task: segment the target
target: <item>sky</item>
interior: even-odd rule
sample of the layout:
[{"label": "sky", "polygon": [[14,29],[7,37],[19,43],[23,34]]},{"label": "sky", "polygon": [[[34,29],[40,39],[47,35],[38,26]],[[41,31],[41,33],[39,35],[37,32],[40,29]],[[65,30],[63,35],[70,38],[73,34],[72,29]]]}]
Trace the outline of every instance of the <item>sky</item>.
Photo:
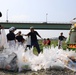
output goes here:
[{"label": "sky", "polygon": [[[62,23],[67,23],[72,21],[74,17],[75,19],[76,15],[76,0],[0,0],[0,12],[2,12],[2,17],[0,18],[0,22],[6,22],[7,18],[9,22],[37,22],[35,23],[40,22],[47,22],[45,21],[49,22],[52,22],[57,23],[55,22]],[[60,31],[55,31],[57,30],[51,31],[52,30],[48,31],[50,30],[46,31],[39,31],[42,36],[43,34],[43,37],[55,37],[60,35],[60,32],[62,32],[62,30]],[[68,36],[69,31],[65,31],[65,29],[63,32],[65,36]],[[46,35],[44,34],[47,33]]]},{"label": "sky", "polygon": [[16,22],[46,22],[47,19],[47,22],[69,22],[74,18],[76,17],[76,7],[75,9],[76,5],[76,0],[0,0],[0,10],[2,13],[2,18],[1,16],[0,21],[6,21],[8,19],[9,21]]}]

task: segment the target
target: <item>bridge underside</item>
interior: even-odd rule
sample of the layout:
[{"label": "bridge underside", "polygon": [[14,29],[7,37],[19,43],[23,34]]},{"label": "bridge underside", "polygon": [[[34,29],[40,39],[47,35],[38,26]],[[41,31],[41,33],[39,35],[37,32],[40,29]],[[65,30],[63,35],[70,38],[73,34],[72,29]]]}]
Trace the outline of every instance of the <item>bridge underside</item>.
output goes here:
[{"label": "bridge underside", "polygon": [[31,26],[32,26],[36,29],[41,29],[54,30],[69,30],[72,24],[68,23],[13,23],[7,22],[9,23],[4,22],[0,22],[1,25],[4,26],[5,29],[7,29],[13,26],[17,28],[18,29],[29,29],[30,27]]}]

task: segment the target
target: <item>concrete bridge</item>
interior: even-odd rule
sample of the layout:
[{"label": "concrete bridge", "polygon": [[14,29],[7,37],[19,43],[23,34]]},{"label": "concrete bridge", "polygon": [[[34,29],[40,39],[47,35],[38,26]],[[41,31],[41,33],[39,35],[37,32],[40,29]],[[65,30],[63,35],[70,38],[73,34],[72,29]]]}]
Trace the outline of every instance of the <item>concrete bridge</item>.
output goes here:
[{"label": "concrete bridge", "polygon": [[5,29],[7,29],[13,26],[17,28],[18,29],[29,29],[30,27],[31,26],[32,26],[36,29],[41,29],[54,30],[69,30],[72,24],[70,23],[45,23],[47,22],[43,23],[19,23],[15,22],[17,23],[9,22],[0,22],[0,24],[4,26]]}]

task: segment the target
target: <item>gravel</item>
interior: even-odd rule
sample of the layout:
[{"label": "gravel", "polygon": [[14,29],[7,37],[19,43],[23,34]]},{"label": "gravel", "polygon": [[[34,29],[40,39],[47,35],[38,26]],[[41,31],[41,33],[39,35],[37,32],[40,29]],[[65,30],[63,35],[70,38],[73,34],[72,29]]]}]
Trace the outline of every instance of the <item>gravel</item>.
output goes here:
[{"label": "gravel", "polygon": [[37,71],[26,71],[26,70],[22,72],[13,72],[4,70],[0,70],[0,75],[76,75],[76,72],[74,72],[70,70],[67,69],[61,70],[50,69],[48,70],[42,70],[35,72]]}]

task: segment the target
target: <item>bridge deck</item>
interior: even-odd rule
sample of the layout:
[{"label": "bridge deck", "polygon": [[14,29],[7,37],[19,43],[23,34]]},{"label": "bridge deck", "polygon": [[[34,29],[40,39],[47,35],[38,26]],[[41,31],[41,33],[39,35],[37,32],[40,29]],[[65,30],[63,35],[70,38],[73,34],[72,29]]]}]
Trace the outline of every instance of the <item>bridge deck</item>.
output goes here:
[{"label": "bridge deck", "polygon": [[34,26],[35,29],[43,29],[56,30],[69,30],[72,24],[68,23],[15,23],[7,22],[9,23],[5,22],[0,22],[1,26],[2,24],[6,30],[7,29],[13,26],[19,29],[29,29],[31,27],[29,26]]}]

